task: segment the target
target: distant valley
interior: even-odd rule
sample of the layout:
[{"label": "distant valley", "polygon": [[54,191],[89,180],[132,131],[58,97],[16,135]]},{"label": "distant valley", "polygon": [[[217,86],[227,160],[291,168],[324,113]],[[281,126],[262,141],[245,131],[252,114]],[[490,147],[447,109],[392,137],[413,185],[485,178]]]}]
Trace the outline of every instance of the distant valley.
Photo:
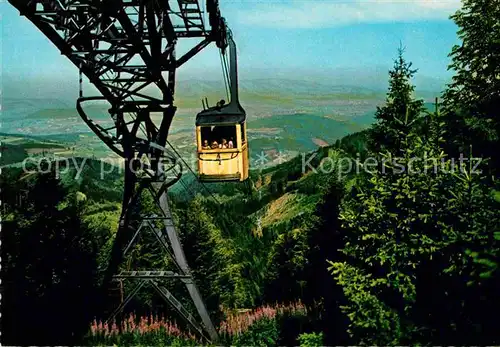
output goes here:
[{"label": "distant valley", "polygon": [[[240,83],[240,101],[248,115],[248,134],[250,141],[251,155],[265,153],[269,161],[266,166],[276,164],[275,160],[282,160],[333,142],[349,133],[359,131],[371,123],[377,106],[384,102],[385,92],[369,88],[343,85],[331,85],[306,81],[275,79],[258,79]],[[32,155],[38,153],[32,148],[39,148],[44,154],[52,142],[56,148],[51,152],[61,155],[77,155],[101,158],[113,155],[91,132],[77,114],[73,101],[45,98],[36,99],[7,97],[3,101],[2,118],[2,152],[15,151],[27,155]],[[201,99],[206,97],[212,105],[226,95],[223,83],[192,80],[178,83],[176,94],[176,103],[178,110],[172,126],[169,139],[182,155],[188,158],[194,153],[194,117],[201,108]],[[85,108],[94,120],[104,126],[112,124],[107,110],[110,106],[105,103],[96,103]],[[428,93],[419,96],[429,101],[439,93]],[[1,161],[2,166],[9,164],[8,156]],[[27,144],[29,151],[21,148],[23,143]],[[32,141],[46,144],[37,147]]]}]

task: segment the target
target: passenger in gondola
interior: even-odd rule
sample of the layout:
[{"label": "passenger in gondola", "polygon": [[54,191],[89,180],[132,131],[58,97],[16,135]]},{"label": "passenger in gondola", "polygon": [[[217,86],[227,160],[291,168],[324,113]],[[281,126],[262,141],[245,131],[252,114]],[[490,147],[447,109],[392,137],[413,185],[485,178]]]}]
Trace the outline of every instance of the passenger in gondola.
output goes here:
[{"label": "passenger in gondola", "polygon": [[234,148],[234,145],[233,138],[231,137],[228,143],[228,148]]},{"label": "passenger in gondola", "polygon": [[218,141],[213,140],[215,141],[212,142],[211,149],[215,149],[219,148],[219,146],[217,142]]},{"label": "passenger in gondola", "polygon": [[209,140],[204,140],[202,148],[204,150],[209,150],[210,148],[208,141]]},{"label": "passenger in gondola", "polygon": [[228,148],[227,141],[227,140],[223,138],[222,141],[222,142],[219,147],[219,148],[223,149],[227,149]]}]

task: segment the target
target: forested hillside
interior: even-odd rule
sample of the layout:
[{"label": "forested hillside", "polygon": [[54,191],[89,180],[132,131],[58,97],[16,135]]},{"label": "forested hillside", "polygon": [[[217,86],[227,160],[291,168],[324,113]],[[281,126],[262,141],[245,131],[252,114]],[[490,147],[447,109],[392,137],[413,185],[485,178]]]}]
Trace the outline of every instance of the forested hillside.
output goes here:
[{"label": "forested hillside", "polygon": [[[500,309],[500,188],[499,179],[500,117],[500,81],[497,68],[500,64],[500,7],[488,0],[464,0],[463,8],[452,17],[460,29],[461,46],[452,47],[451,56],[455,78],[431,109],[416,97],[412,81],[417,73],[400,48],[388,77],[389,87],[385,104],[377,109],[375,124],[366,130],[349,135],[334,143],[265,170],[253,170],[247,183],[212,184],[206,189],[185,176],[187,190],[178,186],[169,193],[187,259],[225,345],[407,345],[500,344],[500,332],[495,318]],[[100,178],[100,161],[89,161],[78,179],[74,167],[58,177],[55,172],[26,174],[18,167],[2,171],[2,340],[3,344],[192,345],[200,343],[174,315],[159,316],[166,309],[156,296],[142,293],[127,308],[127,318],[120,326],[103,325],[94,299],[120,218],[122,177],[117,173]],[[145,240],[141,257],[134,258],[134,268],[147,268],[149,264],[163,262],[153,242]],[[140,202],[143,212],[154,207],[149,197],[142,195]],[[172,291],[182,295],[180,286]]]}]

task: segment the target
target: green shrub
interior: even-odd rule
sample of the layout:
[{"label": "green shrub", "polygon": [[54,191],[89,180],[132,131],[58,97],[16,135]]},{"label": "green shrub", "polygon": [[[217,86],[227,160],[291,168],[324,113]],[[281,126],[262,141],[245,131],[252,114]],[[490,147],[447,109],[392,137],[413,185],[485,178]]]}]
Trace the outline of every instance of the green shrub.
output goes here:
[{"label": "green shrub", "polygon": [[273,346],[277,345],[279,335],[277,322],[275,318],[270,318],[266,317],[256,320],[249,328],[249,329],[241,334],[235,335],[232,341],[232,346]]},{"label": "green shrub", "polygon": [[304,333],[299,335],[297,339],[300,344],[301,347],[310,347],[323,346],[323,334],[322,332],[318,333]]}]

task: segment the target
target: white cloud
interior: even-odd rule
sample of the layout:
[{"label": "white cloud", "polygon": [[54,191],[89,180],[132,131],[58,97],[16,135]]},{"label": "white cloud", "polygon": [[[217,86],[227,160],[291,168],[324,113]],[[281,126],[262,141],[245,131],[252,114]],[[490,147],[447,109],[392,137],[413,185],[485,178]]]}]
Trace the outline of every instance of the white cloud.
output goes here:
[{"label": "white cloud", "polygon": [[263,27],[304,28],[320,28],[333,27],[361,23],[374,23],[400,21],[446,19],[460,7],[460,0],[339,0],[320,1],[316,0],[304,0],[302,1],[271,1],[264,3],[260,2],[254,6],[238,13],[238,21],[242,24]]}]

